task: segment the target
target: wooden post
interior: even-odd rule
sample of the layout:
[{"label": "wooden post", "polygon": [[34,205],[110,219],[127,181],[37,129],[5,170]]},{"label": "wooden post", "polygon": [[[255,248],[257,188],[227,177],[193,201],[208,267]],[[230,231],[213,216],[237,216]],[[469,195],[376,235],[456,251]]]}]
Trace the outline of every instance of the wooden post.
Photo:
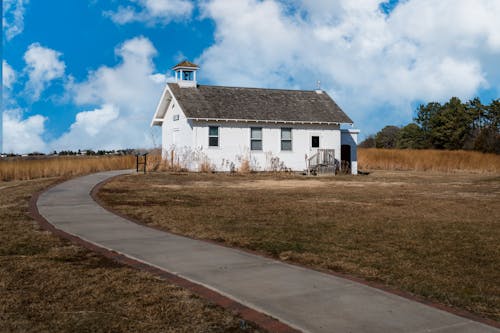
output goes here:
[{"label": "wooden post", "polygon": [[136,172],[139,172],[139,154],[136,154]]},{"label": "wooden post", "polygon": [[147,153],[145,153],[144,156],[144,167],[143,171],[144,169],[144,174],[146,174],[146,170],[147,158]]}]

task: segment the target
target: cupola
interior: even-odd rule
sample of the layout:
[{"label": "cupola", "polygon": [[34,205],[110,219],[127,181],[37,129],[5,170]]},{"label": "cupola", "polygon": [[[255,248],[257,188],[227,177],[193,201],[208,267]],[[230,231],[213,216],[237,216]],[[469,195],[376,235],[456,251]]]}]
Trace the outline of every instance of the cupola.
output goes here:
[{"label": "cupola", "polygon": [[186,60],[184,60],[172,68],[175,72],[175,79],[177,84],[182,88],[197,87],[196,73],[199,68],[197,65]]}]

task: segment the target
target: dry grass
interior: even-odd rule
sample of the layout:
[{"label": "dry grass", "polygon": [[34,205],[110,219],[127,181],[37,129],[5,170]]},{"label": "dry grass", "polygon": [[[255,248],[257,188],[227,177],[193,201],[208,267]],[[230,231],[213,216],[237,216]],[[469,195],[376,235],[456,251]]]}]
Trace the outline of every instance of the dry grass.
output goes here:
[{"label": "dry grass", "polygon": [[[147,166],[146,170],[149,172],[155,172],[157,171],[162,172],[171,171],[175,172],[184,171],[186,170],[180,164],[175,162],[175,160],[171,160],[170,158],[162,159],[161,152],[155,152],[148,155],[147,158]],[[207,160],[207,162],[200,165],[199,172],[211,172],[211,167]],[[140,166],[140,170],[143,170],[142,166]]]},{"label": "dry grass", "polygon": [[26,180],[51,177],[80,175],[94,172],[111,170],[128,169],[135,167],[135,156],[96,156],[88,157],[84,156],[72,157],[53,157],[33,159],[27,158],[18,158],[14,159],[0,160],[0,181],[21,180]]},{"label": "dry grass", "polygon": [[431,171],[446,172],[469,171],[483,173],[500,173],[500,155],[483,153],[471,151],[420,150],[412,150],[364,148],[358,148],[358,161],[360,170],[395,170],[406,171],[410,170],[417,171]]},{"label": "dry grass", "polygon": [[[239,319],[226,311],[194,296],[189,292],[166,282],[150,274],[138,271],[121,265],[39,230],[36,223],[27,215],[27,202],[32,194],[52,183],[56,179],[41,179],[28,181],[14,181],[0,184],[0,332],[69,332],[73,333],[86,332],[98,333],[103,332],[243,332],[239,327]],[[250,326],[245,332],[254,332]]]},{"label": "dry grass", "polygon": [[238,172],[245,174],[250,173],[252,170],[250,163],[251,162],[247,159],[243,159],[241,163],[240,168],[239,167]]},{"label": "dry grass", "polygon": [[141,175],[122,177],[106,185],[100,193],[101,198],[116,209],[146,223],[193,237],[218,241],[230,245],[258,251],[278,258],[318,268],[347,273],[386,284],[448,305],[469,310],[487,318],[500,320],[500,246],[500,176],[459,173],[452,174],[411,172],[375,172],[368,176],[344,176],[311,178],[282,174],[192,174],[186,173]]}]

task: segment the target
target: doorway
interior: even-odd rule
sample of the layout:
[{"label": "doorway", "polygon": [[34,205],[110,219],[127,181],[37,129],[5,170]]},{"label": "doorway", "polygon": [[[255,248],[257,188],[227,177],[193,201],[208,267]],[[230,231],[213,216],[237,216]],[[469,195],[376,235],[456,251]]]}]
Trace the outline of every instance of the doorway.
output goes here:
[{"label": "doorway", "polygon": [[346,173],[350,173],[351,171],[351,146],[349,145],[341,145],[341,172]]}]

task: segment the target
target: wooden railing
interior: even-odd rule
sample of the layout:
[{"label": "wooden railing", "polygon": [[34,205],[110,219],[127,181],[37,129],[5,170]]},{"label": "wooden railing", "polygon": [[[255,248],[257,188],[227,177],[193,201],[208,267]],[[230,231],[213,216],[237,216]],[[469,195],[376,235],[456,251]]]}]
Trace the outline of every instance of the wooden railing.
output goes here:
[{"label": "wooden railing", "polygon": [[315,168],[318,166],[336,166],[335,159],[334,149],[318,149],[316,153],[317,154],[315,154],[308,158],[308,165],[309,169]]}]

